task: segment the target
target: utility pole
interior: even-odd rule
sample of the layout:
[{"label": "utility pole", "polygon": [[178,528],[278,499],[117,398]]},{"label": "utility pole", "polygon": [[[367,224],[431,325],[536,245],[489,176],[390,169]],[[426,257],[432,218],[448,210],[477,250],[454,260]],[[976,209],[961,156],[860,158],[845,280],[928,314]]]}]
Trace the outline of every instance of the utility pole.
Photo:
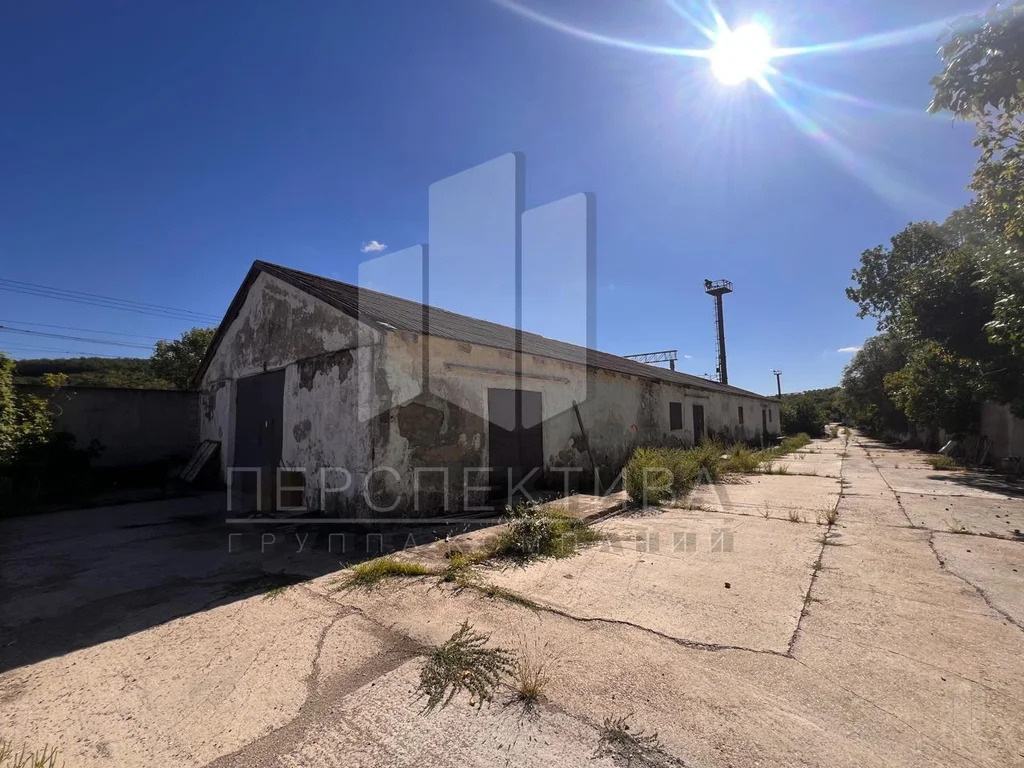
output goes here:
[{"label": "utility pole", "polygon": [[781,399],[782,392],[781,391],[781,377],[782,371],[774,369],[771,372],[775,375],[777,382],[777,397]]}]

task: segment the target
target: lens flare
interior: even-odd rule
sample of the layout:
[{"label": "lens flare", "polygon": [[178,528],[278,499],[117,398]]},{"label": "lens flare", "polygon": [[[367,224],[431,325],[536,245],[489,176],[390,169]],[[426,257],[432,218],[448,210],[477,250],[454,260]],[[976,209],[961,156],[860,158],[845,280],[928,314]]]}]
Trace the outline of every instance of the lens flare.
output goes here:
[{"label": "lens flare", "polygon": [[762,80],[768,69],[774,52],[767,30],[759,24],[751,23],[733,30],[726,29],[720,32],[710,53],[710,64],[712,72],[719,81],[726,85],[736,85],[748,80]]}]

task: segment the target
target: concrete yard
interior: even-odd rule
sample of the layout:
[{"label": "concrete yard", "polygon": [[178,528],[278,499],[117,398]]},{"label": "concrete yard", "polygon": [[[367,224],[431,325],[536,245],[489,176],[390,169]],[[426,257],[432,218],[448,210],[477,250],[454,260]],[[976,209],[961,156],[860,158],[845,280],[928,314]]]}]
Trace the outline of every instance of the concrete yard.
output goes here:
[{"label": "concrete yard", "polygon": [[[31,745],[58,744],[69,766],[605,766],[627,764],[595,753],[605,718],[628,716],[634,731],[658,732],[662,751],[648,755],[645,765],[728,766],[1024,766],[1024,497],[1019,489],[977,473],[935,471],[915,452],[890,448],[855,435],[817,442],[780,462],[791,473],[752,476],[698,490],[675,507],[607,518],[595,524],[607,537],[569,559],[474,568],[477,588],[462,588],[428,577],[387,581],[372,589],[340,588],[345,564],[366,552],[362,539],[339,553],[329,530],[255,522],[230,544],[218,499],[207,497],[7,520],[0,524],[4,587],[0,602],[0,737]],[[546,660],[550,678],[538,709],[525,711],[508,690],[478,710],[464,694],[429,715],[415,693],[424,651],[450,637],[465,619],[502,647]],[[435,564],[440,543],[402,555]],[[825,515],[834,508],[840,513],[828,536]]]}]

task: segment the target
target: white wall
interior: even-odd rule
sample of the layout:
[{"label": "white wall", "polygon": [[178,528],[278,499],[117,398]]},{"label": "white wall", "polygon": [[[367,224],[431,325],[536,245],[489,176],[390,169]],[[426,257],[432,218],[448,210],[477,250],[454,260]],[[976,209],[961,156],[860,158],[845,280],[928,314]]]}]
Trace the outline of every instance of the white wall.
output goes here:
[{"label": "white wall", "polygon": [[[273,370],[285,369],[282,458],[285,467],[307,468],[306,501],[312,508],[320,507],[320,467],[343,467],[353,475],[350,489],[339,498],[350,498],[358,492],[372,459],[369,425],[358,418],[360,410],[367,413],[373,394],[372,370],[377,332],[341,312],[278,279],[261,273],[255,280],[239,312],[227,330],[203,378],[200,417],[200,438],[220,440],[222,472],[232,465],[234,453],[236,379]],[[343,478],[338,473],[327,474],[327,487],[336,487]]]},{"label": "white wall", "polygon": [[[637,444],[678,441],[685,445],[693,445],[692,404],[704,405],[706,432],[727,435],[734,440],[758,440],[762,429],[762,408],[770,411],[769,436],[779,435],[778,403],[774,398],[746,397],[604,371],[588,371],[583,365],[528,355],[522,358],[521,388],[542,393],[544,459],[546,468],[573,466],[590,469],[572,402],[576,399],[596,463],[617,472]],[[397,412],[414,399],[423,400],[423,339],[429,344],[430,403],[447,413],[437,440],[465,448],[447,453],[453,479],[466,467],[487,467],[487,389],[516,387],[514,355],[510,351],[411,334],[391,333],[384,338],[381,365]],[[412,493],[412,467],[428,465],[433,452],[402,433],[398,419],[390,418],[383,433],[375,437],[375,464],[396,467],[402,480],[388,485],[391,492]],[[683,429],[669,430],[669,402],[682,403]],[[445,422],[457,421],[461,429],[444,434]],[[738,424],[738,408],[744,407],[744,426]],[[449,419],[454,410],[465,411]]]}]

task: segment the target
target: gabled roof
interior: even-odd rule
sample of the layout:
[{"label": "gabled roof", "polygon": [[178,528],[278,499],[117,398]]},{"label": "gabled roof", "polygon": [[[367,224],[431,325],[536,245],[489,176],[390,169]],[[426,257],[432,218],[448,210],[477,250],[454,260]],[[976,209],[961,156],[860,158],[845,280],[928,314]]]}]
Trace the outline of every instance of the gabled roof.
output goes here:
[{"label": "gabled roof", "polygon": [[261,272],[279,279],[360,321],[384,331],[395,330],[425,334],[457,341],[514,351],[518,348],[524,354],[535,355],[578,364],[585,360],[589,367],[695,388],[766,400],[774,398],[684,373],[660,368],[611,354],[555,340],[488,321],[474,318],[267,262],[255,261],[221,323],[194,381],[200,382],[224,334],[241,309],[252,283]]}]

